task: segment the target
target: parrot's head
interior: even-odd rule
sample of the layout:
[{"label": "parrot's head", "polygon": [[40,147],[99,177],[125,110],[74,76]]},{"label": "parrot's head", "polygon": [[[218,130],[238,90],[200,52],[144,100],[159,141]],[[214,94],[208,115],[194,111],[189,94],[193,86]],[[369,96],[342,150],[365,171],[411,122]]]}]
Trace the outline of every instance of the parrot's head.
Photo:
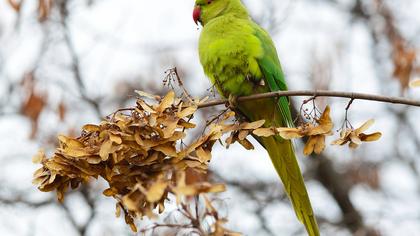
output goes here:
[{"label": "parrot's head", "polygon": [[194,9],[193,14],[194,23],[198,24],[199,21],[203,26],[211,20],[215,18],[229,13],[245,15],[246,16],[248,15],[246,9],[242,4],[240,0],[196,0]]}]

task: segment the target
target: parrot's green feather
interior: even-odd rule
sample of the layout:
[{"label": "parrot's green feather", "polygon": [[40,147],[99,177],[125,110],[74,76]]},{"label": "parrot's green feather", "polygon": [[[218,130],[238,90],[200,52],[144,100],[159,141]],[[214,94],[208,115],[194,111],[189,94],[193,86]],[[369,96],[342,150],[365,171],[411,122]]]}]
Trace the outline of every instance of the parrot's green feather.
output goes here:
[{"label": "parrot's green feather", "polygon": [[[196,5],[201,8],[201,15],[200,19],[204,27],[200,37],[199,48],[200,60],[205,72],[222,96],[227,97],[231,95],[242,96],[280,90],[287,90],[286,84],[275,47],[268,33],[251,20],[240,0],[212,0],[210,5],[206,3],[209,1],[197,0]],[[292,203],[298,219],[304,224],[309,235],[314,236],[320,235],[316,221],[291,141],[283,139],[279,136],[265,138],[261,137],[255,137],[266,149]],[[288,100],[285,96],[279,99],[266,99],[239,103],[238,108],[241,114],[251,121],[266,119],[265,127],[276,126],[293,126]]]},{"label": "parrot's green feather", "polygon": [[[260,27],[254,23],[255,34],[259,39],[262,42],[262,46],[264,50],[264,54],[258,61],[265,80],[270,88],[270,91],[287,90],[287,86],[285,80],[278,57],[276,50],[272,41],[270,37],[267,32]],[[291,127],[293,126],[293,122],[289,106],[289,100],[285,97],[281,97],[278,103],[281,114],[282,113],[285,123],[284,125]]]}]

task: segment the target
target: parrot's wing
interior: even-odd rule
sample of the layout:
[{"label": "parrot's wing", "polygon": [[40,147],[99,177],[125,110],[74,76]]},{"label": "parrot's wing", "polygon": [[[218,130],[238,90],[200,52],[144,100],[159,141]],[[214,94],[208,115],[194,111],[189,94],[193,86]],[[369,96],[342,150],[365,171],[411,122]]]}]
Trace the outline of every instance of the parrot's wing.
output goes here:
[{"label": "parrot's wing", "polygon": [[[259,67],[264,77],[264,79],[269,88],[272,92],[281,90],[283,91],[287,90],[287,84],[286,86],[284,75],[280,64],[275,46],[269,35],[266,31],[256,24],[254,23],[255,35],[261,42],[264,52],[260,58],[258,58]],[[278,108],[282,116],[283,120],[281,121],[281,125],[285,125],[289,127],[293,127],[294,125],[291,114],[289,106],[289,99],[286,97],[281,97],[278,102]]]},{"label": "parrot's wing", "polygon": [[[299,166],[297,161],[292,143],[288,140],[283,140],[278,136],[266,138],[259,138],[263,145],[267,150],[275,168],[281,179],[294,207],[297,216],[307,229],[308,235],[313,236],[319,236],[319,231],[315,216],[313,212],[309,198]],[[271,91],[288,90],[275,47],[268,33],[260,27],[255,24],[255,35],[261,42],[264,52],[258,60],[259,66],[265,81]],[[287,97],[281,97],[278,102],[278,112],[281,116],[275,119],[282,125],[285,125],[290,127],[294,126],[289,106],[289,101]]]}]

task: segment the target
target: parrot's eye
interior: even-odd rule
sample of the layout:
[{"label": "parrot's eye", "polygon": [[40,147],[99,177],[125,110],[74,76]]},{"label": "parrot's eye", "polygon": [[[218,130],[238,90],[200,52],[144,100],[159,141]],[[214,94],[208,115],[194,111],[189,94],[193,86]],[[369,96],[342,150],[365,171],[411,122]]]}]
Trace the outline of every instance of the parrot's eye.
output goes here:
[{"label": "parrot's eye", "polygon": [[207,3],[207,4],[211,4],[212,2],[212,0],[208,0]]}]

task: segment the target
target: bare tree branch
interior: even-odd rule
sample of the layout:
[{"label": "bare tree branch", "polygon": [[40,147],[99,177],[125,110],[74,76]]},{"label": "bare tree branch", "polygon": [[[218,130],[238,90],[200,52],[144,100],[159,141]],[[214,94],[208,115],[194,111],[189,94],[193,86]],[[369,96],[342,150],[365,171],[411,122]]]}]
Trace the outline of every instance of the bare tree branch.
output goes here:
[{"label": "bare tree branch", "polygon": [[[399,97],[395,97],[383,96],[370,94],[347,92],[330,91],[320,90],[313,90],[315,91],[307,90],[300,91],[279,91],[267,93],[258,94],[249,96],[238,97],[236,101],[240,102],[254,100],[269,98],[273,98],[287,96],[304,96],[323,97],[327,97],[348,98],[354,100],[365,100],[396,104],[400,104],[420,107],[420,101]],[[198,108],[203,108],[225,104],[230,101],[226,99],[219,99],[213,101],[207,102],[199,105]]]},{"label": "bare tree branch", "polygon": [[98,116],[101,117],[100,107],[97,101],[89,97],[82,76],[80,65],[80,61],[75,49],[74,45],[71,39],[67,21],[68,17],[68,11],[67,7],[68,1],[60,1],[59,4],[60,19],[60,23],[63,27],[64,39],[70,54],[72,62],[72,70],[74,74],[74,77],[81,96],[83,100],[90,104],[94,109]]},{"label": "bare tree branch", "polygon": [[12,199],[4,198],[0,197],[0,204],[10,205],[21,204],[28,206],[28,207],[37,208],[51,204],[55,203],[56,202],[53,198],[45,200],[44,201],[34,202],[24,199],[21,197],[15,197]]}]

